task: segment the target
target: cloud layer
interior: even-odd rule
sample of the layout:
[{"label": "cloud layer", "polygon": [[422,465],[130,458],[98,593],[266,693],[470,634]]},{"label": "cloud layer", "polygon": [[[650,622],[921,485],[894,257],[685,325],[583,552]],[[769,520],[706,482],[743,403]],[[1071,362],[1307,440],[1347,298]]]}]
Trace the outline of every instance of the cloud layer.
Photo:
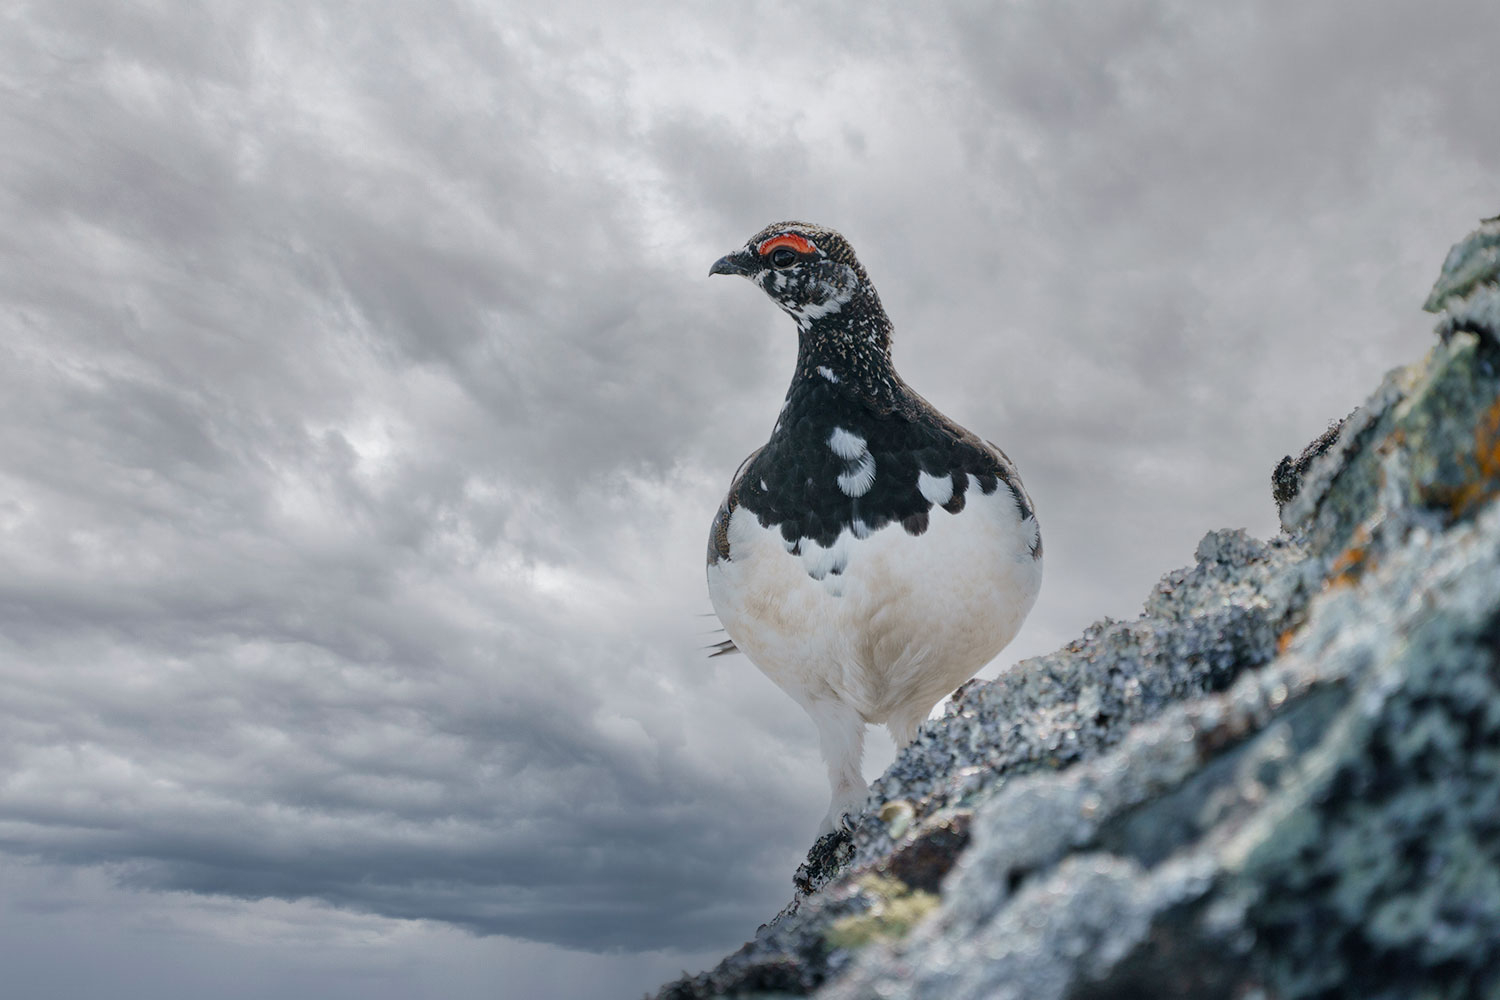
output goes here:
[{"label": "cloud layer", "polygon": [[57,866],[106,870],[125,887],[244,899],[304,900],[582,949],[718,948],[743,938],[783,900],[786,872],[812,834],[824,792],[811,725],[744,660],[703,661],[702,537],[730,473],[768,431],[791,367],[794,329],[749,287],[705,276],[708,264],[772,219],[801,217],[840,228],[855,244],[897,325],[896,363],[924,396],[1003,446],[1019,463],[1047,534],[1048,579],[1027,631],[997,665],[1052,648],[1095,617],[1133,614],[1146,587],[1213,526],[1274,530],[1268,471],[1427,342],[1419,305],[1447,245],[1497,203],[1492,3],[1264,5],[1223,13],[1176,3],[959,5],[923,17],[783,5],[589,12],[562,4],[518,12],[462,2],[403,7],[379,18],[340,3],[222,6],[202,14],[71,0],[13,10],[0,33],[0,413],[0,847]]}]

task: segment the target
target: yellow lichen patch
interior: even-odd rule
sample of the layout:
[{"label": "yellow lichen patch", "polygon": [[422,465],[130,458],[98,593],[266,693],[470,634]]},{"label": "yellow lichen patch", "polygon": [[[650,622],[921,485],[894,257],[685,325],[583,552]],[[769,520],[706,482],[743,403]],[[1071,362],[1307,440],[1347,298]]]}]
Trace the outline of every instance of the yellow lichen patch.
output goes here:
[{"label": "yellow lichen patch", "polygon": [[1297,633],[1296,627],[1285,630],[1278,638],[1276,648],[1276,652],[1278,656],[1284,653]]},{"label": "yellow lichen patch", "polygon": [[907,832],[915,815],[915,811],[911,803],[904,800],[893,800],[884,804],[878,813],[878,817],[887,827],[888,835],[894,840],[898,840]]},{"label": "yellow lichen patch", "polygon": [[1480,419],[1474,430],[1475,450],[1473,458],[1474,476],[1455,492],[1451,500],[1451,510],[1454,517],[1459,518],[1500,492],[1500,398],[1497,398]]},{"label": "yellow lichen patch", "polygon": [[903,937],[938,905],[939,897],[933,893],[911,889],[900,880],[878,875],[867,875],[859,881],[860,888],[875,901],[865,913],[844,917],[834,922],[825,937],[832,947],[852,950],[861,948],[876,940],[889,940]]}]

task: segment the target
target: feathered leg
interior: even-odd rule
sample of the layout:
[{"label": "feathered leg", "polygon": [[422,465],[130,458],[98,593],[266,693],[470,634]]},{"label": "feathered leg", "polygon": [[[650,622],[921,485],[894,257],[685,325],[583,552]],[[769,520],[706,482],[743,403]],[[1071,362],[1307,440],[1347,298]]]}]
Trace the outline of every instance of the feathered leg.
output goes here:
[{"label": "feathered leg", "polygon": [[831,790],[830,807],[818,831],[820,837],[847,823],[847,818],[855,815],[863,804],[868,788],[861,770],[865,723],[858,713],[843,703],[832,700],[820,700],[807,705],[807,710],[818,728],[821,751],[827,767]]}]

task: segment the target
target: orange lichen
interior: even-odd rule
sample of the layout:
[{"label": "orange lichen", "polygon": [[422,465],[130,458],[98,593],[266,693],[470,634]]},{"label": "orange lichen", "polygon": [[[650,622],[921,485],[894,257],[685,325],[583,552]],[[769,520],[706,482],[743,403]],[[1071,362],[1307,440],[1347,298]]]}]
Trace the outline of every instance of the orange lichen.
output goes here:
[{"label": "orange lichen", "polygon": [[1276,646],[1276,654],[1279,656],[1284,653],[1291,643],[1297,632],[1297,628],[1289,628],[1282,633],[1278,638]]},{"label": "orange lichen", "polygon": [[1328,586],[1333,587],[1351,585],[1357,582],[1367,568],[1368,551],[1367,547],[1370,540],[1369,529],[1364,525],[1360,525],[1356,530],[1349,546],[1331,564],[1326,577]]},{"label": "orange lichen", "polygon": [[1472,462],[1475,475],[1454,493],[1449,504],[1453,515],[1457,519],[1500,492],[1500,398],[1497,398],[1481,418],[1474,430],[1475,450]]}]

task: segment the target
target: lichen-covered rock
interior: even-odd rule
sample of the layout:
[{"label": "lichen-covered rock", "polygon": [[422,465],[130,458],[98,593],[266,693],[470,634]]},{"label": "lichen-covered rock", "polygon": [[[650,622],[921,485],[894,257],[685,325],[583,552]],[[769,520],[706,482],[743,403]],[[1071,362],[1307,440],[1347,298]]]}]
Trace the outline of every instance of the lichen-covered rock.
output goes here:
[{"label": "lichen-covered rock", "polygon": [[1480,517],[1435,536],[1416,531],[1356,585],[1335,586],[1314,600],[1306,626],[1273,664],[1247,674],[1226,692],[1182,703],[1132,733],[1112,752],[1057,774],[1036,774],[1012,782],[977,813],[971,846],[944,884],[937,913],[900,943],[867,949],[849,972],[819,995],[834,998],[1122,997],[1140,995],[1217,998],[1264,988],[1273,997],[1482,997],[1500,990],[1500,549],[1500,505],[1491,504]]},{"label": "lichen-covered rock", "polygon": [[846,841],[830,839],[799,873],[800,894],[755,940],[711,972],[664,987],[662,998],[817,994],[829,998],[1001,998],[1094,1000],[1133,996],[1309,998],[1500,997],[1500,374],[1500,324],[1488,326],[1500,271],[1500,223],[1493,220],[1451,252],[1429,304],[1447,309],[1428,358],[1390,375],[1366,403],[1277,470],[1273,488],[1287,534],[1265,543],[1236,532],[1212,532],[1199,546],[1196,565],[1165,576],[1132,622],[1102,621],[1059,652],[1026,661],[994,682],[969,684],[872,787],[872,808]]},{"label": "lichen-covered rock", "polygon": [[825,938],[832,948],[857,949],[877,941],[904,937],[915,925],[938,906],[937,896],[925,890],[912,888],[904,882],[881,875],[874,874],[861,877],[859,887],[874,898],[872,905],[862,913],[841,918],[832,923]]},{"label": "lichen-covered rock", "polygon": [[1340,661],[1349,671],[1350,702],[1300,768],[1300,780],[1248,848],[1230,892],[1246,903],[1245,926],[1255,932],[1256,956],[1266,978],[1283,997],[1482,997],[1500,992],[1500,585],[1500,507],[1492,503],[1481,518],[1434,538],[1418,533],[1356,592],[1341,594],[1323,612],[1303,654]]},{"label": "lichen-covered rock", "polygon": [[[1088,758],[1117,743],[1134,725],[1154,717],[1172,703],[1226,687],[1244,670],[1272,660],[1279,637],[1298,616],[1317,580],[1301,570],[1308,554],[1290,538],[1261,543],[1239,531],[1210,532],[1197,547],[1197,565],[1168,574],[1158,583],[1137,620],[1099,622],[1059,652],[1024,661],[994,682],[969,684],[952,699],[944,718],[928,726],[871,787],[877,801],[903,799],[916,804],[918,819],[942,807],[980,803],[1013,778],[1039,769],[1051,771]],[[865,815],[855,828],[855,866],[871,863],[894,847],[889,831],[874,816]]]},{"label": "lichen-covered rock", "polygon": [[1500,215],[1483,221],[1480,227],[1452,248],[1424,307],[1427,311],[1444,314],[1437,331],[1445,342],[1454,332],[1466,330],[1500,345]]}]

